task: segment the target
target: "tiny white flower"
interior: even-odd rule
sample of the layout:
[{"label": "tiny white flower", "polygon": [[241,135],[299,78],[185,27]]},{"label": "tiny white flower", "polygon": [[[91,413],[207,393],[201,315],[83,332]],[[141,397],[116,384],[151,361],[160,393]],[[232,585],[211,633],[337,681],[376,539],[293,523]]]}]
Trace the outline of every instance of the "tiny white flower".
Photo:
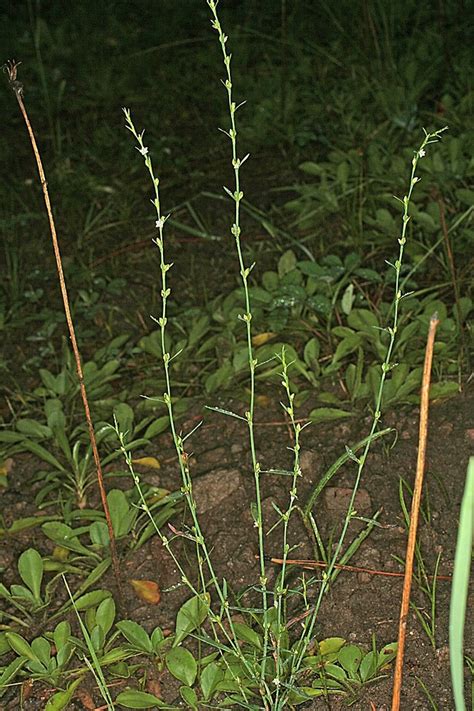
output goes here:
[{"label": "tiny white flower", "polygon": [[156,220],[155,225],[157,229],[162,229],[164,225],[165,222],[165,218],[161,217],[160,219]]},{"label": "tiny white flower", "polygon": [[137,146],[137,149],[142,156],[146,156],[148,154],[148,150],[150,150],[145,146],[141,146],[139,149]]},{"label": "tiny white flower", "polygon": [[425,157],[426,153],[424,149],[420,149],[418,152],[419,159],[420,158]]}]

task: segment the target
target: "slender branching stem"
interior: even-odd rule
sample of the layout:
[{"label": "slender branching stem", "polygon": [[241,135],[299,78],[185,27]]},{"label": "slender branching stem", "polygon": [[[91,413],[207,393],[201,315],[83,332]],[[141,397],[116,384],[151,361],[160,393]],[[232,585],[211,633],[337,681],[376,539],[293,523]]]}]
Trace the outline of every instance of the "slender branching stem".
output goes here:
[{"label": "slender branching stem", "polygon": [[[171,293],[167,275],[173,264],[166,262],[164,232],[164,226],[169,216],[162,213],[159,188],[159,179],[155,174],[151,157],[143,141],[144,131],[138,132],[135,127],[129,110],[124,108],[126,127],[132,134],[138,143],[137,150],[142,155],[153,185],[154,196],[151,202],[155,208],[157,218],[155,224],[159,234],[154,241],[159,250],[161,279],[161,316],[156,320],[160,328],[162,357],[165,380],[165,391],[162,397],[168,412],[172,437],[179,465],[182,483],[182,490],[192,519],[191,537],[198,549],[198,568],[203,602],[209,605],[209,596],[208,589],[213,589],[217,595],[220,606],[219,614],[210,610],[209,618],[212,625],[217,625],[224,634],[232,649],[239,657],[245,667],[249,668],[246,658],[242,655],[234,629],[228,597],[227,590],[217,577],[208,546],[200,525],[189,466],[189,458],[184,446],[185,440],[177,430],[174,412],[171,378],[171,363],[173,356],[167,350],[168,301]],[[183,582],[194,594],[198,593],[180,567]],[[168,539],[160,533],[161,538],[168,551],[171,551]],[[205,566],[211,579],[206,579]],[[224,619],[228,626],[230,633],[225,629]],[[242,686],[242,692],[245,698],[246,693]]]},{"label": "slender branching stem", "polygon": [[261,469],[257,457],[254,428],[255,398],[255,374],[257,362],[253,352],[252,335],[252,316],[249,286],[249,276],[254,265],[246,266],[243,255],[241,239],[240,204],[244,196],[240,182],[240,168],[249,156],[238,158],[236,113],[242,104],[236,105],[233,96],[233,88],[231,68],[231,55],[227,50],[227,38],[222,29],[217,13],[217,3],[213,0],[207,0],[213,18],[211,22],[219,37],[226,74],[223,84],[227,93],[230,126],[229,130],[222,130],[230,138],[232,150],[232,164],[234,175],[234,190],[224,189],[234,203],[234,221],[231,228],[231,233],[234,237],[244,294],[245,312],[238,317],[245,323],[247,344],[250,385],[249,405],[246,416],[255,489],[255,517],[254,524],[257,530],[260,573],[259,579],[262,597],[263,617],[263,646],[261,672],[262,693],[267,693],[265,678],[266,659],[269,641],[269,626],[267,618],[268,606],[268,597],[267,578],[265,568],[265,554],[261,488],[260,481]]},{"label": "slender branching stem", "polygon": [[395,272],[395,290],[393,304],[393,312],[391,325],[386,328],[389,338],[385,359],[381,365],[381,376],[375,400],[375,409],[369,434],[361,456],[352,455],[357,466],[357,470],[345,520],[332,557],[326,570],[323,574],[323,580],[315,604],[313,614],[308,617],[298,648],[293,660],[293,671],[290,684],[294,681],[313,633],[316,620],[323,596],[327,591],[331,580],[331,576],[337,562],[351,521],[355,513],[354,506],[362,475],[370,449],[382,416],[381,410],[384,387],[387,376],[396,365],[391,361],[396,339],[399,317],[399,309],[403,295],[400,284],[400,277],[407,237],[407,230],[410,219],[409,209],[414,187],[420,179],[416,174],[419,160],[424,157],[426,147],[430,144],[438,141],[447,126],[432,133],[425,132],[425,136],[418,150],[414,152],[407,194],[402,199],[396,198],[403,206],[401,235],[398,239],[399,248],[398,257],[394,264],[388,263]]}]

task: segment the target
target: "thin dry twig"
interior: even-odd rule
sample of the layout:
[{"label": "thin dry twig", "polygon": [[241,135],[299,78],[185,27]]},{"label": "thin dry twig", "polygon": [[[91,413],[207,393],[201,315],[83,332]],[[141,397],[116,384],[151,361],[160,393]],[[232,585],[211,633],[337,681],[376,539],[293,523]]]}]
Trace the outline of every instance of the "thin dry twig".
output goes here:
[{"label": "thin dry twig", "polygon": [[438,315],[434,314],[430,319],[430,323],[425,355],[421,394],[419,436],[417,464],[410,518],[410,522],[407,546],[404,582],[399,621],[398,645],[395,668],[392,701],[392,711],[399,711],[402,680],[405,642],[415,553],[416,540],[421,500],[424,472],[428,429],[429,395],[433,352],[436,330],[439,323]]},{"label": "thin dry twig", "polygon": [[[346,571],[358,573],[365,573],[376,576],[391,577],[404,577],[405,573],[394,571],[389,571],[378,569],[373,569],[364,567],[341,564],[335,564],[334,568]],[[286,565],[294,565],[305,569],[326,568],[329,564],[323,561],[299,559],[287,559],[285,562]],[[452,580],[452,576],[448,575],[438,575],[434,576],[427,576],[428,580],[432,579],[450,581]],[[270,561],[275,564],[282,564],[283,559],[271,557]]]},{"label": "thin dry twig", "polygon": [[25,122],[36,161],[48,217],[56,264],[65,314],[75,360],[81,395],[96,469],[98,485],[109,534],[111,556],[114,573],[120,598],[121,596],[121,582],[119,564],[114,533],[108,504],[99,454],[84,379],[79,348],[77,342],[74,325],[71,313],[58,239],[46,179],[38,146],[23,100],[23,86],[17,79],[17,68],[22,63],[11,60],[6,63],[4,69],[8,75],[10,86],[14,92]]}]

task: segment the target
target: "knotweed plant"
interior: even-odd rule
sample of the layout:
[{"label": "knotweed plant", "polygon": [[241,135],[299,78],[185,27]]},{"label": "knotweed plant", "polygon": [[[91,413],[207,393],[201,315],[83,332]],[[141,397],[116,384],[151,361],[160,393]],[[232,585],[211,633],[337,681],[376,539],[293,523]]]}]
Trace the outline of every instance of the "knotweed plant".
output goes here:
[{"label": "knotweed plant", "polygon": [[[162,211],[158,181],[148,148],[144,142],[144,132],[136,129],[130,111],[124,108],[127,129],[134,137],[152,182],[157,235],[154,241],[159,250],[161,279],[161,314],[156,320],[160,330],[162,357],[166,388],[162,398],[167,410],[182,481],[182,488],[191,518],[191,527],[184,535],[194,543],[198,565],[198,582],[190,580],[173,551],[172,540],[156,530],[181,573],[182,581],[193,595],[193,614],[189,629],[198,639],[203,640],[218,652],[218,660],[208,663],[219,680],[214,690],[228,695],[227,702],[244,708],[280,711],[316,696],[327,695],[329,690],[307,686],[308,670],[305,659],[310,653],[318,613],[342,550],[349,526],[355,515],[354,502],[372,442],[379,437],[383,388],[390,371],[395,367],[392,357],[397,332],[400,301],[404,296],[399,282],[406,241],[411,196],[417,182],[416,169],[428,145],[437,141],[443,129],[427,134],[413,157],[408,193],[400,200],[403,208],[398,258],[388,266],[395,271],[395,292],[391,325],[387,327],[389,342],[385,358],[380,369],[380,379],[371,429],[362,446],[346,451],[357,467],[353,491],[338,541],[330,558],[316,600],[312,601],[303,579],[302,586],[305,609],[300,634],[294,641],[289,638],[287,612],[288,597],[291,593],[287,580],[287,562],[290,551],[289,523],[296,506],[300,468],[300,436],[303,428],[296,420],[287,359],[284,351],[276,356],[281,362],[281,378],[286,397],[283,407],[289,419],[293,435],[293,467],[291,471],[288,504],[285,511],[278,510],[282,537],[282,566],[273,589],[268,584],[265,551],[265,534],[262,510],[261,470],[256,448],[254,432],[256,371],[259,365],[252,345],[252,308],[248,281],[254,264],[246,265],[242,249],[240,213],[243,194],[239,170],[249,156],[239,157],[236,113],[240,107],[234,100],[230,52],[217,13],[217,1],[207,0],[212,16],[211,23],[218,36],[225,70],[223,84],[226,91],[230,125],[228,129],[221,129],[230,141],[234,185],[224,189],[234,206],[230,232],[234,242],[244,298],[239,318],[243,325],[247,347],[249,382],[249,399],[245,416],[213,407],[221,414],[243,420],[247,430],[255,495],[252,509],[258,546],[259,576],[255,589],[260,597],[260,605],[250,611],[235,607],[225,578],[219,578],[198,517],[185,441],[196,431],[183,435],[177,429],[173,406],[172,363],[180,354],[167,351],[168,304],[171,294],[169,272],[172,266],[166,255],[165,226],[169,216]],[[141,489],[139,477],[134,471],[131,456],[117,427],[122,449],[139,493]],[[258,623],[258,631],[234,619],[234,610]],[[147,510],[144,496],[140,494],[143,508]],[[360,448],[363,454],[355,455]]]}]

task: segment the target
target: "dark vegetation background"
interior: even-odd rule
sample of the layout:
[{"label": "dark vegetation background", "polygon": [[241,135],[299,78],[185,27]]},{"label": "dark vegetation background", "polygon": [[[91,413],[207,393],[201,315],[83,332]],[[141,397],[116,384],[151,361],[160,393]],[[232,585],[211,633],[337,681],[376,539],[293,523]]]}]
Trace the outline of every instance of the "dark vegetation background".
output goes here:
[{"label": "dark vegetation background", "polygon": [[[124,125],[120,106],[132,107],[138,126],[144,126],[162,179],[163,201],[167,211],[205,190],[219,192],[228,174],[228,144],[216,127],[227,125],[225,98],[218,80],[220,58],[204,1],[38,3],[33,1],[2,4],[0,39],[4,57],[23,61],[20,71],[28,107],[43,154],[65,254],[75,259],[73,273],[83,266],[80,277],[84,284],[94,278],[93,262],[115,247],[135,241],[148,232],[150,212],[142,194],[148,190]],[[473,3],[468,0],[439,0],[435,3],[367,1],[353,2],[231,2],[221,2],[222,24],[229,29],[234,57],[235,95],[248,103],[239,116],[242,150],[255,156],[243,173],[250,202],[265,207],[284,202],[280,193],[269,194],[269,189],[303,179],[297,168],[303,160],[326,161],[331,151],[365,153],[375,141],[383,157],[399,154],[401,146],[417,144],[421,126],[450,125],[450,137],[463,139],[462,153],[472,156],[472,89]],[[19,113],[5,86],[2,103],[2,134],[1,230],[10,254],[24,261],[50,247],[43,235],[46,224],[34,164]],[[340,251],[352,243],[367,249],[367,237],[360,228],[340,232],[322,219],[310,246],[317,251]],[[19,269],[23,285],[37,285],[28,268]],[[387,186],[379,180],[370,186],[368,201]],[[458,189],[470,176],[445,174],[443,180],[456,180]],[[459,241],[459,252],[467,252],[466,241]]]},{"label": "dark vegetation background", "polygon": [[[413,151],[421,144],[423,126],[430,132],[448,125],[450,130],[420,163],[403,269],[404,290],[414,293],[402,302],[395,358],[400,364],[387,380],[383,423],[399,429],[396,458],[386,445],[375,448],[363,497],[369,516],[380,504],[390,525],[374,531],[362,557],[362,565],[395,567],[394,551],[403,558],[405,537],[398,493],[399,481],[407,497],[416,448],[418,394],[428,321],[435,310],[441,315],[433,368],[433,398],[457,397],[434,411],[430,495],[425,500],[422,545],[430,572],[443,549],[442,567],[452,561],[459,504],[470,442],[468,419],[471,336],[474,180],[474,3],[469,0],[387,1],[220,0],[219,12],[233,55],[234,97],[247,103],[238,114],[240,156],[251,154],[241,171],[245,199],[242,216],[245,264],[256,262],[251,282],[257,357],[264,363],[286,344],[299,416],[325,425],[308,429],[303,499],[349,443],[365,437],[388,338],[379,328],[389,323],[394,280],[386,261],[396,259],[402,214],[393,196],[406,194]],[[156,505],[159,488],[179,489],[165,409],[160,401],[141,397],[164,393],[161,348],[151,316],[159,313],[161,283],[149,182],[124,122],[122,107],[130,107],[137,129],[143,129],[160,180],[163,211],[172,215],[166,227],[168,261],[172,261],[169,333],[173,370],[177,417],[188,432],[202,416],[202,400],[242,409],[248,400],[247,354],[240,322],[242,295],[230,229],[232,208],[221,186],[232,185],[229,141],[217,128],[229,126],[221,54],[205,0],[41,2],[0,3],[0,43],[3,58],[20,60],[19,77],[48,178],[94,419],[99,428],[116,417],[140,456],[147,454],[146,487]],[[18,556],[33,545],[47,574],[50,598],[23,633],[30,637],[44,633],[50,612],[67,600],[58,574],[65,568],[76,586],[108,552],[98,498],[91,484],[94,480],[73,362],[69,350],[41,190],[25,126],[6,79],[0,92],[0,223],[2,266],[0,281],[0,383],[5,396],[0,406],[0,479],[2,502],[0,570],[9,586],[18,582]],[[243,581],[254,573],[248,482],[241,474],[247,455],[239,422],[215,418],[204,427],[194,466],[207,507],[205,518],[220,565],[235,564],[235,579]],[[320,634],[333,635],[335,619],[347,638],[369,643],[368,623],[380,643],[393,641],[396,582],[378,587],[367,578],[344,578],[340,599],[327,601]],[[127,576],[155,577],[172,591],[159,608],[144,606],[128,591],[131,616],[145,626],[169,627],[186,591],[176,585],[177,574],[156,538],[141,547],[124,523],[118,540]],[[447,645],[448,587],[439,592],[440,631],[431,646],[420,624],[411,639],[412,672],[406,708],[426,708],[426,695],[413,673],[425,680],[445,711],[451,702]],[[288,457],[285,430],[268,428],[282,418],[274,361],[258,370],[258,418],[268,420],[256,434],[265,461]],[[101,446],[113,486],[130,488],[115,495],[118,522],[132,520],[137,498],[130,481],[119,468],[115,434],[101,430]],[[323,533],[329,550],[345,513],[327,506]],[[271,478],[264,509],[271,516],[288,494]],[[61,557],[64,526],[71,526],[81,539]],[[329,505],[354,482],[343,469]],[[179,492],[167,500],[160,526],[176,513]],[[416,600],[422,611],[430,610],[430,598],[420,583]],[[19,708],[14,688],[8,690],[8,709]],[[114,583],[104,574],[106,597]],[[40,532],[38,514],[50,517]],[[4,655],[15,656],[2,636]]]}]

